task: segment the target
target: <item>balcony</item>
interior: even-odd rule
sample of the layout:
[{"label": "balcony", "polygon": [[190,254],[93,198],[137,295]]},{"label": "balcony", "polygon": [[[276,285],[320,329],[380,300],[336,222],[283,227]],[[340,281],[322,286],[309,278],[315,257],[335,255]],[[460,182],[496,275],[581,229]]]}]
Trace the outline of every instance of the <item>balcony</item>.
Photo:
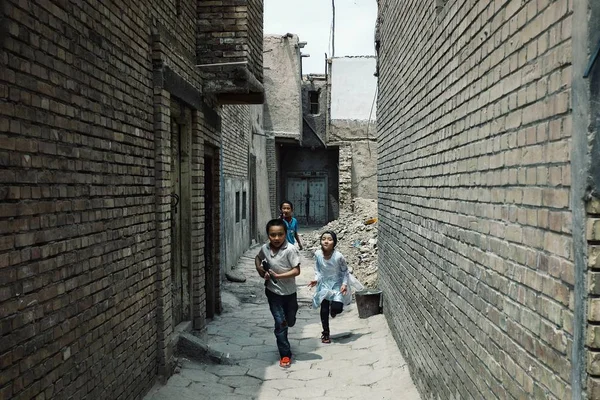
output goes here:
[{"label": "balcony", "polygon": [[204,79],[203,92],[207,94],[214,95],[221,104],[262,104],[264,100],[263,73],[263,0],[199,0],[198,4],[196,53],[198,67]]}]

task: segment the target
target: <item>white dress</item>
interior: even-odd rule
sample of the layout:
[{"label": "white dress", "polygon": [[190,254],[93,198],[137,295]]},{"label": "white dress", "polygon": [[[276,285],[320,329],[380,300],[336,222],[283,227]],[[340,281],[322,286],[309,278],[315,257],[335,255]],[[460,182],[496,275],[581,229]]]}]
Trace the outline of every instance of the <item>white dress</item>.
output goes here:
[{"label": "white dress", "polygon": [[[320,249],[315,252],[316,263],[315,268],[316,291],[313,298],[313,307],[316,308],[320,307],[322,301],[325,300],[341,302],[345,305],[349,305],[352,300],[352,287],[358,290],[362,290],[362,286],[349,272],[347,264],[343,255],[338,251],[334,249],[333,253],[329,259],[324,259],[323,251]],[[341,286],[345,284],[348,289],[344,296],[341,292]]]}]

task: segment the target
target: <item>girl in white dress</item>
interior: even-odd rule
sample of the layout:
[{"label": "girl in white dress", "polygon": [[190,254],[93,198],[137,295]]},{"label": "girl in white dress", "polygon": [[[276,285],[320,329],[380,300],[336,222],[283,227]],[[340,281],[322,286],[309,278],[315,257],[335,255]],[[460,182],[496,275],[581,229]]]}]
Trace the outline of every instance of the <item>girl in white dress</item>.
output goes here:
[{"label": "girl in white dress", "polygon": [[352,299],[351,284],[353,281],[358,283],[351,275],[348,270],[348,266],[344,257],[335,247],[337,243],[337,237],[334,231],[327,231],[322,234],[320,239],[321,249],[315,252],[316,263],[315,270],[315,279],[309,283],[309,287],[316,287],[316,291],[313,298],[313,307],[317,309],[320,305],[320,313],[323,330],[321,339],[323,343],[331,343],[329,324],[329,315],[333,318],[343,311],[343,306],[351,303]]}]

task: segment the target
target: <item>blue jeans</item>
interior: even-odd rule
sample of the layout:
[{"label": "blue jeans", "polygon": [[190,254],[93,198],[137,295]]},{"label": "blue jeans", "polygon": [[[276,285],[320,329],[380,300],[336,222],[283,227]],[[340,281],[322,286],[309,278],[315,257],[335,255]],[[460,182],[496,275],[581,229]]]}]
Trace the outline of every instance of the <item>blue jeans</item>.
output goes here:
[{"label": "blue jeans", "polygon": [[267,289],[265,291],[269,304],[270,310],[274,319],[274,332],[276,339],[278,349],[281,357],[291,357],[292,355],[290,344],[288,338],[288,327],[293,327],[296,322],[296,314],[298,310],[297,296],[296,292],[290,295],[279,295],[274,293]]}]

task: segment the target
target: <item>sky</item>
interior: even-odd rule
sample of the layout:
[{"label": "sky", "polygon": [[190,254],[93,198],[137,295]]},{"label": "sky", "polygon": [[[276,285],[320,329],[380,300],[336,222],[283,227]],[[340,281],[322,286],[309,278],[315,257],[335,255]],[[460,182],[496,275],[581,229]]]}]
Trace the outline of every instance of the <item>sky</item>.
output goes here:
[{"label": "sky", "polygon": [[[325,52],[331,58],[330,38],[332,15],[332,0],[264,0],[264,34],[279,34],[294,33],[298,35],[301,41],[308,42],[302,51],[305,54],[310,54],[310,58],[303,58],[303,73],[325,73]],[[335,0],[336,15],[335,44],[335,57],[351,55],[374,55],[374,34],[377,11],[377,0]]]}]

